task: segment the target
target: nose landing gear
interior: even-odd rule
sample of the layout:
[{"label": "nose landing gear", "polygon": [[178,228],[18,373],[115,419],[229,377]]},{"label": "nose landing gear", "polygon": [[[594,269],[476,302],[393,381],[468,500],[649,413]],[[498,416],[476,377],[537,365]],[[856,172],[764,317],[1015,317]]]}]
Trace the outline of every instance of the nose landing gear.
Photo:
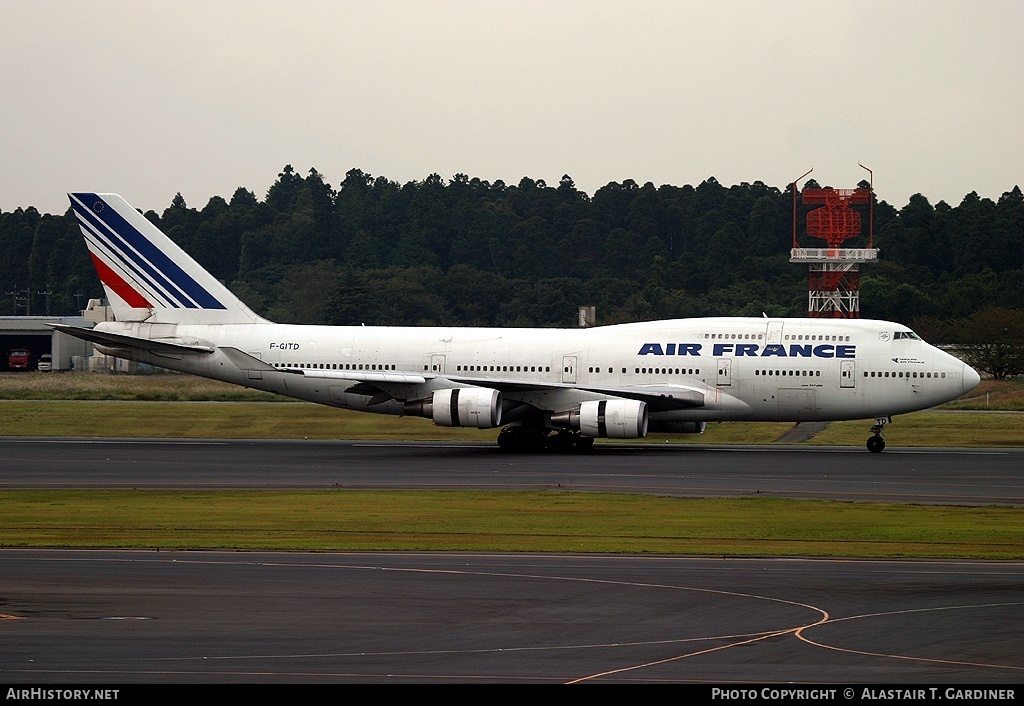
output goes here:
[{"label": "nose landing gear", "polygon": [[875,418],[875,425],[871,427],[872,436],[867,439],[866,448],[873,453],[879,453],[883,451],[886,445],[882,433],[884,428],[887,423],[891,423],[891,417]]}]

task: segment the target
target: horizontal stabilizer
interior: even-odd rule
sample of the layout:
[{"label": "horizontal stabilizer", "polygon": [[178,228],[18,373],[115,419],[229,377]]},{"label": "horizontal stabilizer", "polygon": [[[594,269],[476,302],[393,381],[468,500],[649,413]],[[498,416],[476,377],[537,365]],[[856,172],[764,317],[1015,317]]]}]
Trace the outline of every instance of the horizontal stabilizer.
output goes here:
[{"label": "horizontal stabilizer", "polygon": [[62,324],[47,324],[52,328],[74,337],[107,347],[134,349],[159,354],[210,354],[215,350],[211,347],[185,344],[162,340],[145,339],[105,332]]}]

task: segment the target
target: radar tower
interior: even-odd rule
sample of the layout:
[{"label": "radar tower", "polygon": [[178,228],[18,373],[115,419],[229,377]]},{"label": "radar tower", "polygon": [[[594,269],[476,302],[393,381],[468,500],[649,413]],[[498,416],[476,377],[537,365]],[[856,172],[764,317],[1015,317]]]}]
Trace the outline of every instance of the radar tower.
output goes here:
[{"label": "radar tower", "polygon": [[[806,214],[806,235],[826,240],[826,247],[804,248],[797,241],[798,220],[797,213],[797,182],[811,173],[812,169],[792,183],[793,199],[793,243],[790,262],[808,264],[808,316],[812,318],[860,318],[859,297],[860,293],[859,270],[861,264],[877,261],[878,250],[873,243],[873,175],[867,167],[859,165],[872,175],[869,186],[852,189],[818,188],[805,188],[801,195],[802,204],[820,206]],[[861,235],[861,215],[852,205],[867,205],[869,209],[869,238],[867,248],[844,248],[846,241]]]}]

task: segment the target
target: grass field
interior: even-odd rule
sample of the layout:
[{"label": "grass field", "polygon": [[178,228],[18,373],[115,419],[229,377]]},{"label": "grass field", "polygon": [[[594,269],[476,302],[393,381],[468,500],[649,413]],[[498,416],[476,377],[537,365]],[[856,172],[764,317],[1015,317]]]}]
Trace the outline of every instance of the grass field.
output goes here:
[{"label": "grass field", "polygon": [[215,548],[315,550],[418,550],[647,553],[723,555],[777,555],[1018,559],[1024,557],[1024,509],[997,507],[972,508],[768,499],[693,499],[621,494],[549,492],[392,491],[382,492],[337,489],[317,491],[45,490],[0,490],[0,546],[54,546],[192,549]]},{"label": "grass field", "polygon": [[287,402],[291,400],[273,394],[188,375],[178,374],[138,375],[119,375],[103,373],[73,372],[58,372],[50,373],[28,372],[24,373],[0,373],[0,400],[125,400],[148,401],[240,401]]}]

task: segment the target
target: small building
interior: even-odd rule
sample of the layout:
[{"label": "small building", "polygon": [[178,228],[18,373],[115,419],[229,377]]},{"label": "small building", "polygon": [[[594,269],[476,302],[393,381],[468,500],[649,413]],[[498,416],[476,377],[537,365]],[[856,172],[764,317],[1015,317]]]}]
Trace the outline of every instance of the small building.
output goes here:
[{"label": "small building", "polygon": [[89,307],[78,316],[0,316],[0,372],[10,371],[10,356],[13,351],[28,351],[29,361],[26,370],[36,370],[41,356],[49,354],[52,358],[52,370],[74,370],[73,362],[83,356],[90,356],[93,352],[92,344],[52,329],[48,324],[60,324],[91,328],[99,321],[105,320],[109,316],[108,307],[103,306],[100,300],[90,300]]}]

